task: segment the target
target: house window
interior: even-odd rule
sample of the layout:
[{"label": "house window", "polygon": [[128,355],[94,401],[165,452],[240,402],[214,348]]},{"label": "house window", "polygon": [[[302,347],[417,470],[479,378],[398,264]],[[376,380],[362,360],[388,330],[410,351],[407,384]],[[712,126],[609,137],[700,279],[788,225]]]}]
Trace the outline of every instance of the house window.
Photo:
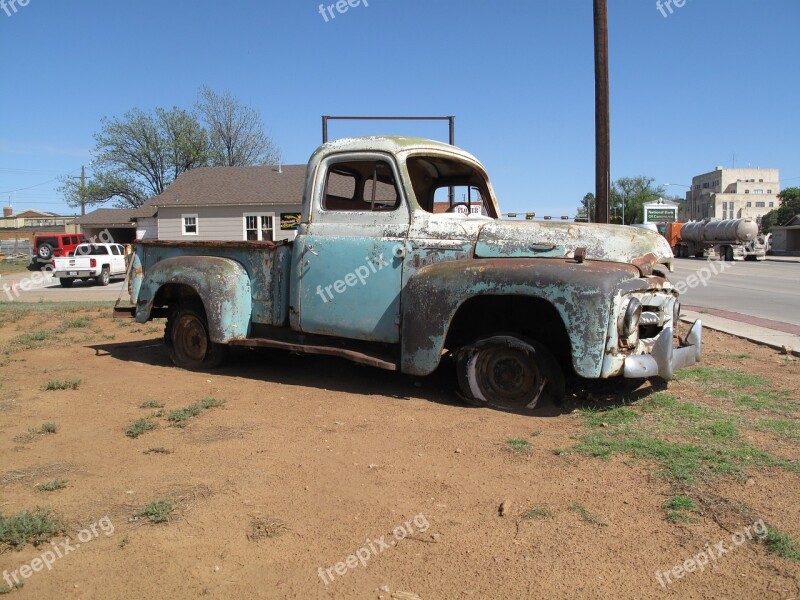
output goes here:
[{"label": "house window", "polygon": [[773,193],[771,189],[768,189],[767,192],[767,194],[771,194]]},{"label": "house window", "polygon": [[747,207],[752,207],[752,202],[750,201],[749,200],[746,204]]},{"label": "house window", "polygon": [[772,207],[770,208],[774,207],[774,202],[769,202],[769,207]]},{"label": "house window", "polygon": [[183,214],[182,217],[182,235],[198,235],[198,218],[197,214]]},{"label": "house window", "polygon": [[749,188],[748,190],[747,188],[744,192],[745,194],[749,194],[750,192]]},{"label": "house window", "polygon": [[244,217],[244,239],[250,241],[274,241],[273,214],[246,214]]},{"label": "house window", "polygon": [[765,208],[765,202],[756,202],[756,207],[759,208]]}]

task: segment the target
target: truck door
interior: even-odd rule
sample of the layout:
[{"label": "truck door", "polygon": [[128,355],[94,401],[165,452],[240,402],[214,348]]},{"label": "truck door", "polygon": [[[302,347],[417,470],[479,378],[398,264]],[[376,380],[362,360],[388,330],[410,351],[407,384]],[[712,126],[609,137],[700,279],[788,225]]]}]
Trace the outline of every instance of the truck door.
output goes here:
[{"label": "truck door", "polygon": [[334,155],[323,161],[317,169],[307,223],[302,225],[294,243],[293,272],[298,274],[299,306],[292,307],[299,312],[300,331],[387,343],[399,343],[400,305],[404,244],[408,233],[410,216],[407,201],[402,192],[396,164],[390,154],[366,153]]}]

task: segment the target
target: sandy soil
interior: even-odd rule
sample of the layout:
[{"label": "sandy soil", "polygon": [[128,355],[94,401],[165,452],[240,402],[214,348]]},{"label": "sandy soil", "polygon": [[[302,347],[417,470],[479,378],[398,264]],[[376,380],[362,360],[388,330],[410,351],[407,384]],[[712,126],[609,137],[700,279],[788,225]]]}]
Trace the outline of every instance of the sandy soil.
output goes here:
[{"label": "sandy soil", "polygon": [[[275,352],[241,352],[224,368],[205,374],[174,369],[160,340],[163,324],[127,326],[110,320],[108,308],[65,315],[38,311],[4,322],[0,328],[0,401],[0,512],[5,516],[39,506],[51,507],[67,521],[66,535],[75,543],[80,530],[95,525],[96,536],[25,580],[8,598],[422,598],[797,598],[800,594],[800,564],[768,553],[764,544],[749,540],[735,548],[730,538],[758,515],[800,540],[800,473],[774,468],[748,470],[745,479],[719,478],[698,489],[723,508],[705,510],[691,523],[668,523],[662,507],[675,490],[650,463],[624,454],[605,460],[553,451],[574,446],[587,427],[575,408],[585,404],[582,392],[559,408],[547,407],[533,418],[462,406],[453,392],[454,373],[446,366],[431,378],[419,379],[357,366],[334,358],[293,356]],[[705,365],[764,375],[779,388],[796,391],[800,383],[798,360],[721,334],[707,334]],[[165,416],[152,418],[157,427],[132,440],[124,434],[131,423],[154,412],[138,405],[152,399],[172,411],[208,397],[224,400],[226,406],[205,410],[182,427],[171,427]],[[704,568],[662,586],[655,577],[723,540],[732,550]],[[0,553],[0,571],[18,572],[52,547],[45,545]],[[142,506],[163,497],[175,503],[168,523],[156,525],[132,516]],[[91,320],[22,349],[18,336],[82,317]],[[723,401],[708,395],[696,381],[671,382],[669,393],[710,406]],[[752,432],[752,443],[789,459],[797,458],[798,445]],[[78,390],[45,391],[48,381],[81,379]],[[67,480],[65,489],[43,493],[34,486],[55,479]],[[570,507],[577,503],[599,516],[602,524],[589,523]],[[528,452],[513,452],[505,442],[512,437],[530,440]],[[535,505],[550,512],[549,518],[527,519],[522,514]],[[56,434],[27,434],[47,421],[57,424]],[[634,394],[634,405],[652,393],[647,387]],[[749,511],[733,510],[741,502]]]}]

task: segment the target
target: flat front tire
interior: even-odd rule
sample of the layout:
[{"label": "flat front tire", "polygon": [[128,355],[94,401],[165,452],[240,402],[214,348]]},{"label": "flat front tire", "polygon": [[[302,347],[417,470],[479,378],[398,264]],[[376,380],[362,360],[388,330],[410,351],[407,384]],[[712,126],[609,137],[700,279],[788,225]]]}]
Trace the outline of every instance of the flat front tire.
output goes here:
[{"label": "flat front tire", "polygon": [[184,307],[176,310],[169,315],[167,326],[167,342],[170,358],[176,366],[189,370],[200,370],[209,369],[219,366],[224,360],[226,347],[211,341],[205,316],[201,311],[193,307]]},{"label": "flat front tire", "polygon": [[557,362],[548,349],[538,342],[525,340],[511,335],[496,335],[479,340],[458,350],[455,357],[460,388],[464,399],[470,404],[490,407],[506,411],[529,414],[538,406],[548,401],[560,403],[565,393],[565,383],[563,374]]}]

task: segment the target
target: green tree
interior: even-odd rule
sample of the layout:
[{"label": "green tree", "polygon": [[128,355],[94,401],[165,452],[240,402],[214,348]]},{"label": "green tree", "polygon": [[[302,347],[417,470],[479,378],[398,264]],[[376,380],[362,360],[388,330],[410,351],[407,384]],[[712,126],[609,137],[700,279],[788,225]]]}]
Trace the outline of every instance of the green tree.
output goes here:
[{"label": "green tree", "polygon": [[778,194],[778,198],[782,201],[780,207],[773,210],[764,215],[761,220],[761,228],[763,233],[770,233],[773,227],[783,225],[796,215],[800,214],[800,187],[793,187],[785,189]]},{"label": "green tree", "polygon": [[594,194],[590,192],[585,195],[577,209],[575,221],[591,222],[594,218],[595,210],[595,198]]},{"label": "green tree", "polygon": [[664,196],[665,192],[663,186],[653,186],[654,178],[643,176],[636,177],[623,177],[612,183],[611,194],[611,209],[613,217],[611,222],[618,222],[626,225],[643,222],[643,204],[654,201]]},{"label": "green tree", "polygon": [[171,182],[185,171],[206,164],[208,159],[208,136],[195,116],[182,109],[176,107],[170,110],[158,108],[150,114],[134,108],[121,118],[103,118],[101,131],[95,135],[95,153],[94,176],[83,189],[76,179],[66,178],[62,180],[61,190],[69,206],[80,206],[83,201],[88,206],[102,204],[113,200],[118,207],[136,208],[150,197],[162,193]]}]

